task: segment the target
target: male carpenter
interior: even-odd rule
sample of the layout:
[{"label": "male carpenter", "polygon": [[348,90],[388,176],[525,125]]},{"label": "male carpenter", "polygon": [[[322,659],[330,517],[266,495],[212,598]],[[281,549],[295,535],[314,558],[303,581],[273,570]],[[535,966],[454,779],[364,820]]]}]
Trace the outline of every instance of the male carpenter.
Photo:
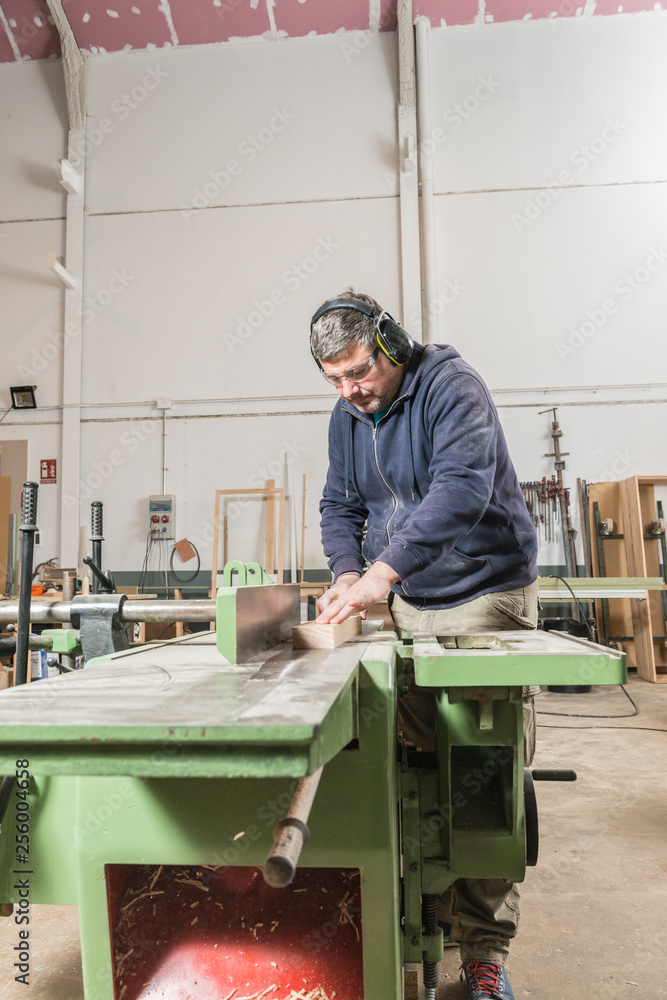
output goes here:
[{"label": "male carpenter", "polygon": [[[311,351],[323,375],[339,392],[329,427],[329,469],[320,506],[323,547],[335,580],[318,604],[320,622],[341,622],[387,597],[398,631],[448,633],[537,627],[537,540],[490,393],[477,372],[450,345],[419,345],[372,297],[350,290],[322,305],[311,322]],[[518,923],[519,899],[517,887],[502,879],[468,879],[456,881],[451,892],[451,934],[460,946],[468,1000],[512,1000],[513,994],[504,965]],[[404,738],[425,750],[435,750],[432,695],[414,687],[400,701],[399,722]],[[534,711],[529,691],[525,691],[526,764],[530,763],[534,749]],[[443,902],[440,917],[447,920]]]}]

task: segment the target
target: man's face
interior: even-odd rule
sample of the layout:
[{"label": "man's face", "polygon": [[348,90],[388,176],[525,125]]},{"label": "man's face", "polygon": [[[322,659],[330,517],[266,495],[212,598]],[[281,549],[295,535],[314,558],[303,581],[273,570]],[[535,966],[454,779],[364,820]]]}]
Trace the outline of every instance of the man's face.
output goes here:
[{"label": "man's face", "polygon": [[[360,381],[351,381],[346,378],[335,388],[340,395],[362,412],[371,414],[379,412],[391,403],[398,393],[403,377],[404,365],[394,365],[380,349],[375,366],[371,368],[368,375]],[[370,353],[367,348],[361,346],[352,347],[334,361],[321,361],[321,367],[327,375],[343,375],[347,372],[359,368],[367,362]]]}]

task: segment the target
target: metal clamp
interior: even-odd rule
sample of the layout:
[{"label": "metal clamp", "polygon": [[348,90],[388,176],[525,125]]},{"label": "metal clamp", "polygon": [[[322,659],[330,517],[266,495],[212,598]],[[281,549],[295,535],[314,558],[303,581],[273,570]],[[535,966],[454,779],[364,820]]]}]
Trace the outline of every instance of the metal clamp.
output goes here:
[{"label": "metal clamp", "polygon": [[99,594],[75,597],[72,601],[70,608],[70,617],[73,628],[79,629],[81,646],[85,660],[113,653],[129,648],[129,642],[125,625],[121,619],[121,610],[126,600],[126,594]]}]

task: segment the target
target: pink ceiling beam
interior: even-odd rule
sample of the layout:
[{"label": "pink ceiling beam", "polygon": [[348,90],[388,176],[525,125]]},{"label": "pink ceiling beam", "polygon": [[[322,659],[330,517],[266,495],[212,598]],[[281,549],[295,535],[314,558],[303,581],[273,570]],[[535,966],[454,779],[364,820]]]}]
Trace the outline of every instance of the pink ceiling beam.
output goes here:
[{"label": "pink ceiling beam", "polygon": [[619,13],[637,13],[653,11],[656,7],[656,3],[650,3],[645,0],[598,0],[594,13],[594,15],[607,15]]},{"label": "pink ceiling beam", "polygon": [[173,42],[165,14],[160,9],[159,0],[82,0],[68,0],[65,11],[79,47],[92,52],[102,51],[109,52],[121,51],[130,45],[132,49],[145,49],[151,45],[161,48]]},{"label": "pink ceiling beam", "polygon": [[[484,9],[484,23],[494,23],[532,19],[558,18],[580,16],[584,6],[584,0],[494,0],[485,0]],[[432,26],[437,27],[444,21],[447,26],[474,24],[481,6],[478,0],[414,0],[414,10],[415,16],[421,15],[429,18]],[[597,0],[593,15],[612,15],[623,12],[632,13],[652,11],[656,5],[650,0]]]},{"label": "pink ceiling beam", "polygon": [[[59,37],[55,28],[49,21],[50,16],[47,4],[38,0],[0,0],[0,4],[9,24],[11,31],[22,57],[34,60],[46,59],[60,55]],[[3,30],[1,34],[6,37]]]},{"label": "pink ceiling beam", "polygon": [[172,16],[181,45],[190,45],[223,42],[235,37],[258,37],[269,31],[271,27],[267,13],[265,0],[260,0],[254,9],[251,5],[251,0],[171,0]]},{"label": "pink ceiling beam", "polygon": [[367,30],[369,26],[369,4],[363,0],[305,0],[275,0],[274,11],[276,26],[279,31],[285,31],[289,37],[303,36],[313,32],[320,35],[331,34],[342,28],[346,30]]},{"label": "pink ceiling beam", "polygon": [[487,0],[486,7],[486,13],[496,22],[502,22],[522,20],[528,16],[533,19],[544,19],[552,16],[563,17],[571,17],[576,15],[576,11],[583,8],[584,0],[525,0],[520,4],[514,3],[509,0]]},{"label": "pink ceiling beam", "polygon": [[479,8],[479,0],[451,0],[445,4],[442,0],[415,0],[413,7],[414,16],[424,16],[429,18],[433,27],[439,27],[443,20],[447,26],[473,24]]}]

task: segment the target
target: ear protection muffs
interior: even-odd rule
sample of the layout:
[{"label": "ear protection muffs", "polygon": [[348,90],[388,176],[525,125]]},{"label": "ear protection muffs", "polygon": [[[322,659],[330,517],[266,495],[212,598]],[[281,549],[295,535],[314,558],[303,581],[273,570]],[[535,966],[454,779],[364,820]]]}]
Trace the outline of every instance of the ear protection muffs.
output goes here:
[{"label": "ear protection muffs", "polygon": [[372,318],[379,347],[392,363],[400,365],[409,361],[413,353],[414,341],[398,322],[385,310],[379,310],[364,302],[344,299],[332,299],[326,301],[317,311],[311,319],[311,354],[312,352],[312,331],[314,326],[324,314],[335,309],[353,309]]}]

